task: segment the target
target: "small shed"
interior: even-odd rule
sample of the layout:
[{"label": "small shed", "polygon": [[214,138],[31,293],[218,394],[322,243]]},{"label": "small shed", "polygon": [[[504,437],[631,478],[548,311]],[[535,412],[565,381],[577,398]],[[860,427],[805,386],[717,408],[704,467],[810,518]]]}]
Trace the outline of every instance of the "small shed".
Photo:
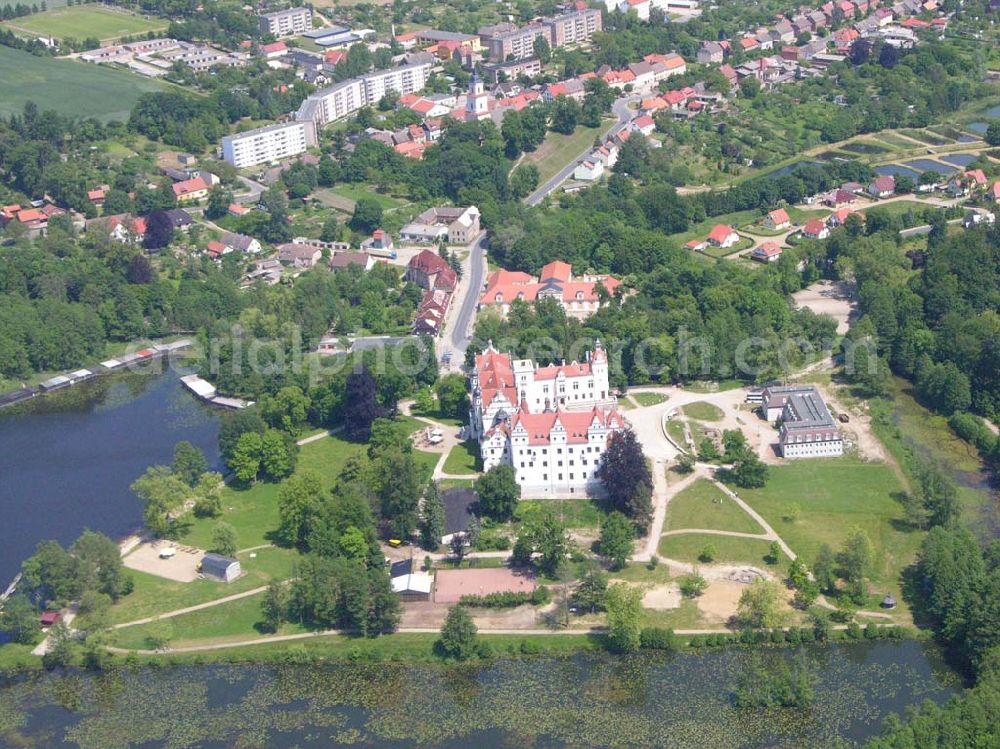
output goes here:
[{"label": "small shed", "polygon": [[422,573],[412,573],[392,578],[391,583],[393,592],[400,596],[401,601],[429,601],[434,579],[430,574]]},{"label": "small shed", "polygon": [[897,603],[895,598],[891,595],[886,595],[882,600],[881,607],[887,609],[892,609],[896,607]]},{"label": "small shed", "polygon": [[59,621],[61,617],[59,612],[45,611],[40,616],[40,625],[43,627],[50,627]]},{"label": "small shed", "polygon": [[237,578],[241,573],[241,567],[240,562],[236,559],[213,553],[206,553],[201,561],[200,570],[204,575],[224,581],[228,583]]}]

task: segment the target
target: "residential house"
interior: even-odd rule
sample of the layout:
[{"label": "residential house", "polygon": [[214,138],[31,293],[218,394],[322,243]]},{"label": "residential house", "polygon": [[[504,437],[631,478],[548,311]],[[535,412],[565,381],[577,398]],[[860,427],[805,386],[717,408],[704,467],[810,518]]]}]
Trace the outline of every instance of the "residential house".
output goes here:
[{"label": "residential house", "polygon": [[353,265],[360,267],[366,272],[375,266],[375,259],[370,255],[360,252],[340,252],[333,255],[329,262],[329,266],[332,271],[343,270]]},{"label": "residential house", "polygon": [[866,217],[864,213],[859,211],[855,211],[851,208],[841,208],[836,210],[827,217],[827,222],[828,226],[833,227],[843,226],[846,222],[848,216],[852,215],[856,215],[860,220],[864,221]]},{"label": "residential house", "polygon": [[786,229],[791,226],[791,221],[787,212],[784,208],[779,208],[768,213],[762,221],[762,225],[766,228],[770,230],[778,231]]},{"label": "residential house", "polygon": [[208,197],[209,186],[201,176],[172,184],[172,189],[176,200],[179,202],[194,202]]},{"label": "residential house", "polygon": [[315,267],[319,263],[322,254],[321,250],[317,247],[290,242],[283,244],[278,247],[278,258],[284,264],[289,265],[296,269],[305,270]]},{"label": "residential house", "polygon": [[829,236],[829,229],[825,223],[819,219],[810,219],[805,225],[802,230],[802,234],[804,238],[820,240],[825,239]]},{"label": "residential house", "polygon": [[868,192],[871,197],[878,198],[884,198],[892,196],[895,192],[895,180],[893,176],[889,175],[883,175],[875,178],[868,187]]},{"label": "residential house", "polygon": [[764,242],[754,249],[751,254],[751,259],[760,262],[766,263],[775,262],[780,259],[782,252],[782,248],[776,243],[772,241]]},{"label": "residential house", "polygon": [[573,178],[578,181],[591,182],[599,180],[603,175],[605,170],[604,165],[600,160],[588,158],[580,162],[574,170],[573,174]]},{"label": "residential house", "polygon": [[537,278],[523,272],[496,270],[488,276],[485,290],[480,298],[479,309],[495,309],[504,318],[515,300],[530,302],[547,298],[557,300],[567,314],[582,320],[599,309],[604,298],[599,286],[611,297],[622,283],[615,277],[603,275],[585,275],[574,278],[570,264],[559,261],[553,261],[543,267]]},{"label": "residential house", "polygon": [[98,187],[92,190],[89,190],[87,194],[88,200],[90,202],[94,205],[99,208],[103,206],[107,191],[110,189],[110,186],[105,184]]},{"label": "residential house", "polygon": [[402,228],[399,236],[402,240],[420,243],[437,243],[445,240],[450,244],[466,245],[478,238],[481,233],[480,214],[477,206],[459,207],[442,206],[428,209],[416,217],[413,221]]},{"label": "residential house", "polygon": [[647,115],[641,115],[632,121],[631,126],[633,130],[640,133],[645,136],[651,135],[655,130],[656,126],[653,118]]},{"label": "residential house", "polygon": [[442,289],[433,289],[424,292],[411,329],[413,334],[435,336],[441,332],[452,296],[452,292]]},{"label": "residential house", "polygon": [[723,248],[728,248],[733,246],[739,242],[740,236],[731,226],[720,224],[715,226],[709,233],[707,239],[708,243],[714,247]]},{"label": "residential house", "polygon": [[721,64],[724,60],[724,52],[722,47],[718,42],[712,41],[705,41],[699,49],[697,53],[697,62],[701,64]]},{"label": "residential house", "polygon": [[390,235],[382,229],[378,227],[373,233],[371,237],[361,242],[360,246],[363,251],[383,256],[396,257],[393,241]]},{"label": "residential house", "polygon": [[174,229],[178,229],[185,232],[192,224],[193,220],[190,214],[182,208],[174,208],[165,212],[173,225]]},{"label": "residential house", "polygon": [[430,250],[423,250],[412,258],[408,264],[405,276],[406,281],[413,283],[426,290],[441,290],[449,292],[453,292],[457,284],[457,275],[447,262],[437,253]]},{"label": "residential house", "polygon": [[839,208],[843,206],[855,204],[857,197],[855,193],[842,189],[835,189],[826,194],[823,198],[823,202],[830,207]]},{"label": "residential house", "polygon": [[987,192],[987,197],[994,202],[1000,203],[1000,181],[992,183],[994,184],[990,187]]},{"label": "residential house", "polygon": [[223,246],[231,251],[237,251],[246,254],[259,254],[262,250],[262,246],[258,240],[250,236],[232,232],[226,232],[223,236],[221,242]]}]

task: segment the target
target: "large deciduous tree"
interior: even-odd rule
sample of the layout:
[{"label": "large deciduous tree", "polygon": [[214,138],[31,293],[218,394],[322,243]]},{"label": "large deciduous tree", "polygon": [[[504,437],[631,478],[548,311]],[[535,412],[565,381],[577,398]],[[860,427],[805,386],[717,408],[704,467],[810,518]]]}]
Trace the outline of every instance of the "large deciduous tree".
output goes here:
[{"label": "large deciduous tree", "polygon": [[652,478],[641,445],[631,428],[612,434],[596,474],[602,481],[607,492],[610,509],[620,512],[633,521],[640,530],[645,530],[651,521],[652,513]]}]

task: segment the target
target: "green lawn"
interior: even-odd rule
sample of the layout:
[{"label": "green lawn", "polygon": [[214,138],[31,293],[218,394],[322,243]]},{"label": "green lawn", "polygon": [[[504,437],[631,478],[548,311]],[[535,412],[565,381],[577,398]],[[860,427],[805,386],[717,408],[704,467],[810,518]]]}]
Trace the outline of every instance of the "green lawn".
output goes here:
[{"label": "green lawn", "polygon": [[671,419],[666,422],[666,429],[667,433],[670,437],[680,448],[686,448],[685,432],[683,424],[680,420],[675,419]]},{"label": "green lawn", "polygon": [[668,396],[660,393],[645,392],[631,393],[634,400],[642,407],[649,407],[661,404],[668,400]]},{"label": "green lawn", "polygon": [[61,114],[78,117],[95,117],[103,121],[115,120],[126,121],[132,108],[143,93],[164,90],[166,84],[121,70],[70,60],[59,60],[48,57],[37,57],[26,52],[0,46],[0,116],[20,113],[27,101],[34,101],[41,110],[51,109]]},{"label": "green lawn", "polygon": [[4,24],[16,32],[23,31],[31,34],[61,38],[69,37],[80,39],[92,37],[105,41],[112,41],[124,36],[142,34],[167,28],[169,22],[163,19],[149,18],[94,6],[73,6],[30,15],[12,20]]},{"label": "green lawn", "polygon": [[468,440],[453,447],[446,458],[444,465],[444,472],[448,474],[457,475],[473,474],[478,472],[479,452],[478,442],[472,440]]},{"label": "green lawn", "polygon": [[606,514],[594,499],[580,498],[578,499],[529,499],[521,500],[518,504],[516,514],[516,520],[525,521],[543,511],[551,511],[562,518],[567,528],[599,528]]},{"label": "green lawn", "polygon": [[703,421],[721,421],[724,417],[724,413],[721,408],[705,401],[697,401],[683,406],[681,409],[686,417]]},{"label": "green lawn", "polygon": [[641,623],[643,627],[657,627],[675,629],[692,629],[699,628],[702,624],[700,612],[695,601],[685,597],[682,601],[680,606],[674,609],[643,609]]},{"label": "green lawn", "polygon": [[687,528],[696,528],[733,531],[759,534],[764,532],[757,522],[745,512],[729,497],[710,481],[706,479],[700,479],[669,500],[665,525],[665,530],[675,530]]},{"label": "green lawn", "polygon": [[591,128],[578,126],[572,135],[565,135],[551,131],[547,133],[543,142],[535,151],[525,154],[522,163],[532,163],[536,165],[539,171],[539,185],[552,177],[572,161],[593,145],[594,139],[602,132],[606,125],[602,123],[601,127]]},{"label": "green lawn", "polygon": [[384,209],[395,208],[402,204],[402,201],[385,194],[358,185],[350,184],[339,184],[332,188],[328,188],[331,193],[356,202],[360,199],[367,198],[375,200]]},{"label": "green lawn", "polygon": [[277,548],[257,549],[255,558],[251,559],[248,553],[237,554],[245,574],[230,584],[204,579],[200,579],[187,583],[175,582],[161,577],[132,570],[128,571],[135,581],[135,590],[114,605],[110,611],[110,623],[122,623],[155,615],[164,612],[188,607],[249,590],[265,585],[272,579],[286,579],[291,576],[293,567],[298,555],[294,550]]},{"label": "green lawn", "polygon": [[[760,567],[767,566],[765,559],[769,554],[770,542],[756,539],[705,534],[686,534],[682,535],[662,537],[657,551],[661,557],[692,563],[702,563],[699,559],[700,552],[710,543],[715,549],[713,563],[745,563]],[[788,562],[782,554],[782,563]]]},{"label": "green lawn", "polygon": [[[853,527],[859,527],[867,533],[876,551],[875,583],[899,596],[900,571],[912,562],[924,534],[910,530],[899,522],[904,514],[894,495],[903,489],[891,466],[846,457],[834,459],[808,459],[772,468],[766,488],[742,491],[741,496],[768,521],[797,554],[801,555],[807,564],[811,564],[822,542],[837,550]],[[793,521],[784,518],[792,504],[799,506],[799,518]]]}]

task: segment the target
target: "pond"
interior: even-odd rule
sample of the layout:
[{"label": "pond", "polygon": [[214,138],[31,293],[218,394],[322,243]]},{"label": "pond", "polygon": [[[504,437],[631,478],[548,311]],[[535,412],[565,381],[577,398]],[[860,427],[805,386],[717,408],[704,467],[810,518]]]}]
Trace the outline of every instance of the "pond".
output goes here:
[{"label": "pond", "polygon": [[[427,747],[497,749],[515,747],[649,747],[719,749],[853,746],[878,733],[885,716],[926,699],[943,702],[961,687],[932,647],[912,641],[859,643],[759,651],[737,649],[671,656],[586,654],[567,657],[499,658],[482,665],[447,667],[424,664],[346,662],[320,665],[212,666],[119,669],[103,673],[38,674],[0,682],[0,746],[105,749],[132,747],[323,747],[355,745],[404,748]],[[737,708],[733,690],[751,666],[768,672],[792,662],[814,676],[814,701],[806,708]]]},{"label": "pond", "polygon": [[957,171],[957,169],[930,159],[918,159],[906,162],[905,161],[904,166],[917,172],[922,173],[928,171],[935,171],[941,174],[951,174]]},{"label": "pond", "polygon": [[960,167],[966,167],[978,158],[976,154],[954,154],[956,155],[942,156],[941,160]]},{"label": "pond", "polygon": [[973,122],[968,125],[967,129],[976,133],[983,134],[987,131],[988,127],[988,123],[982,122]]},{"label": "pond", "polygon": [[789,174],[795,170],[804,167],[812,166],[815,167],[821,167],[825,165],[822,162],[801,160],[791,164],[790,164],[775,170],[769,173],[771,177],[779,177]]},{"label": "pond", "polygon": [[874,172],[879,175],[886,176],[890,175],[895,177],[902,176],[907,176],[916,180],[920,175],[915,171],[898,164],[887,164],[874,167]]},{"label": "pond", "polygon": [[217,464],[218,412],[197,402],[180,384],[177,373],[170,370],[160,373],[129,373],[104,376],[0,411],[0,452],[3,476],[0,493],[0,590],[4,589],[39,541],[52,538],[70,544],[86,527],[118,538],[141,524],[141,506],[128,487],[149,465],[170,463],[175,443],[186,439],[204,450],[212,466]]},{"label": "pond", "polygon": [[985,112],[985,116],[992,118],[1000,118],[1000,105],[996,105],[991,108]]}]

